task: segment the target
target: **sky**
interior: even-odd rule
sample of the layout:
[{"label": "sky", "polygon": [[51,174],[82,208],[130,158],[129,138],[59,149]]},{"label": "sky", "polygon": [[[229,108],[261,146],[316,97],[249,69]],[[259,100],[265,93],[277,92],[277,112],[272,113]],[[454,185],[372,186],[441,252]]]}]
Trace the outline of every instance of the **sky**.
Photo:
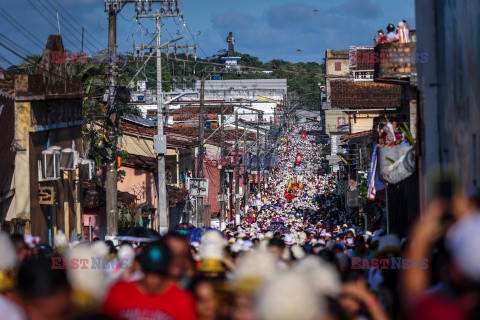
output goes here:
[{"label": "sky", "polygon": [[[396,24],[405,18],[413,29],[415,25],[414,0],[335,0],[241,0],[180,0],[185,19],[172,18],[166,19],[162,33],[162,42],[183,37],[178,44],[184,43],[188,39],[189,44],[193,44],[193,35],[197,35],[198,56],[202,58],[210,56],[227,47],[226,38],[229,32],[233,32],[236,39],[235,46],[236,51],[259,57],[263,61],[279,59],[295,62],[322,62],[326,49],[344,49],[354,45],[372,45],[374,35],[378,29],[385,29],[388,23]],[[55,8],[60,12],[61,30],[66,48],[74,52],[81,51],[81,26],[85,27],[84,51],[91,53],[106,48],[108,23],[103,0],[0,0],[0,42],[21,55],[27,52],[40,53],[49,34],[58,34]],[[147,44],[152,38],[152,33],[155,29],[154,22],[142,19],[140,24],[132,18],[134,4],[127,4],[118,17],[117,43],[121,52],[132,52],[133,42]],[[6,67],[8,63],[4,61],[2,57],[15,64],[21,59],[0,45],[0,66]],[[13,25],[26,27],[25,35],[16,29]],[[19,25],[6,18],[5,12],[17,21]]]}]

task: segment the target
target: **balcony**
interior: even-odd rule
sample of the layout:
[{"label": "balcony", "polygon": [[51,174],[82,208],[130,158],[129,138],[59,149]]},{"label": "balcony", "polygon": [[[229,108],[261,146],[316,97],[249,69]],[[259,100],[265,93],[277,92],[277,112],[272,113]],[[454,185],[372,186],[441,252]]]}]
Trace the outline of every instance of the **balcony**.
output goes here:
[{"label": "balcony", "polygon": [[378,58],[375,62],[375,70],[374,77],[375,81],[390,82],[406,81],[412,85],[416,86],[417,76],[417,63],[426,63],[428,59],[428,56],[416,52],[416,39],[415,30],[410,30],[410,37],[412,42],[408,43],[398,43],[400,42],[378,44],[375,48],[375,54]]}]

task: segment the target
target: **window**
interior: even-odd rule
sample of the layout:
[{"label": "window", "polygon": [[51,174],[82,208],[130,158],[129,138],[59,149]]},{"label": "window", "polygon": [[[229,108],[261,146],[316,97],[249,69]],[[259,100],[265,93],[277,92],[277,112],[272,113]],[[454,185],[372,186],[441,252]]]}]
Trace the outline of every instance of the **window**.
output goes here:
[{"label": "window", "polygon": [[338,120],[338,126],[346,125],[345,124],[345,117],[339,117]]},{"label": "window", "polygon": [[339,62],[335,62],[335,71],[342,71],[341,67],[341,63]]}]

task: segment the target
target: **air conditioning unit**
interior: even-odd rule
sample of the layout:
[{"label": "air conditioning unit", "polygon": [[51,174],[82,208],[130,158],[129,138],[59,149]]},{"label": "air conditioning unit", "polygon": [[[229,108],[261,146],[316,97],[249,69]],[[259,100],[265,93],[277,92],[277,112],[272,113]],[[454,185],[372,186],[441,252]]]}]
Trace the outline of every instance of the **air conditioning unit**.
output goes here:
[{"label": "air conditioning unit", "polygon": [[90,180],[94,178],[94,173],[95,165],[94,160],[88,159],[80,159],[78,160],[79,178],[81,180]]},{"label": "air conditioning unit", "polygon": [[77,166],[78,158],[78,151],[68,148],[61,150],[61,156],[60,169],[63,170],[76,170]]},{"label": "air conditioning unit", "polygon": [[43,151],[42,150],[40,163],[41,165],[41,176],[40,180],[57,180],[61,179],[60,165],[61,161],[61,148],[56,146],[55,146]]}]

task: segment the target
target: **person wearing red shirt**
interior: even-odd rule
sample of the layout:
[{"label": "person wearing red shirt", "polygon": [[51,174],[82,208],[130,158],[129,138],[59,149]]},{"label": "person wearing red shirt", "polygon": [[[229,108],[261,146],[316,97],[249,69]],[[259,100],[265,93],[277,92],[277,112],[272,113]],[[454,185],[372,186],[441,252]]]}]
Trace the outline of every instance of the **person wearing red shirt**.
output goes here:
[{"label": "person wearing red shirt", "polygon": [[375,35],[374,40],[375,44],[387,43],[388,42],[387,39],[386,34],[385,36],[383,30],[378,30],[378,37],[379,37],[377,40],[377,35]]},{"label": "person wearing red shirt", "polygon": [[102,306],[102,312],[114,319],[128,320],[133,319],[140,320],[145,319],[152,320],[156,319],[167,320],[173,319],[184,320],[197,320],[194,299],[191,294],[177,286],[173,281],[168,278],[168,272],[170,265],[172,255],[168,247],[162,242],[155,242],[145,247],[139,257],[139,261],[144,272],[144,278],[138,281],[128,282],[120,282],[116,284],[110,289]]}]

